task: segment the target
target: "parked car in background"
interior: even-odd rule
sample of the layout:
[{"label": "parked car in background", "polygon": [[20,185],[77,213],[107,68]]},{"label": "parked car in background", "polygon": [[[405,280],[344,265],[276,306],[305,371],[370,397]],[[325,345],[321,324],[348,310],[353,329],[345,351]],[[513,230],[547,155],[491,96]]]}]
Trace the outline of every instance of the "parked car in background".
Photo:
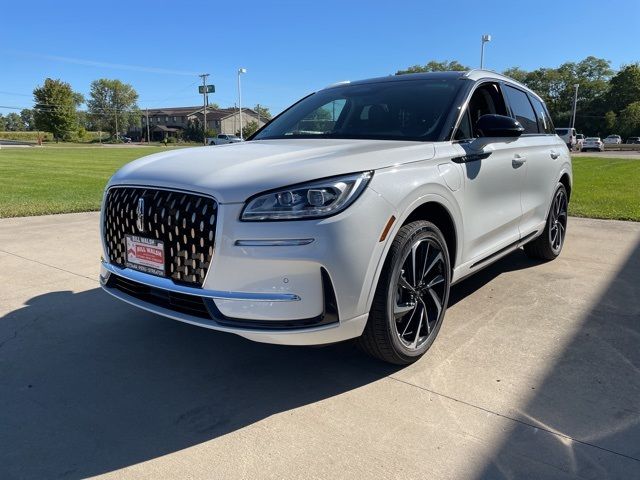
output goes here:
[{"label": "parked car in background", "polygon": [[626,142],[626,144],[640,144],[640,137],[629,137]]},{"label": "parked car in background", "polygon": [[584,141],[581,151],[583,152],[592,150],[595,151],[604,151],[604,144],[599,137],[587,137]]},{"label": "parked car in background", "polygon": [[240,138],[235,135],[225,134],[218,134],[217,136],[212,138],[208,138],[208,145],[219,145],[233,143],[238,143],[242,141]]},{"label": "parked car in background", "polygon": [[576,149],[577,141],[577,134],[575,128],[556,128],[555,131],[558,136],[562,138],[562,139],[570,150]]},{"label": "parked car in background", "polygon": [[575,145],[576,150],[580,151],[584,142],[585,137],[584,134],[577,134],[576,137],[576,147]]},{"label": "parked car in background", "polygon": [[621,144],[622,140],[620,136],[618,135],[608,135],[603,141],[604,144]]},{"label": "parked car in background", "polygon": [[[227,149],[190,148],[149,155],[122,167],[109,181],[103,200],[101,223],[102,246],[101,285],[110,294],[137,307],[187,323],[242,336],[260,342],[295,345],[327,344],[354,338],[367,353],[394,364],[408,364],[420,358],[434,343],[447,309],[450,286],[521,247],[530,257],[551,260],[561,254],[567,226],[567,208],[573,184],[570,152],[556,134],[544,101],[526,86],[495,72],[475,70],[467,72],[437,72],[384,77],[335,85],[313,93],[287,109],[247,141]],[[516,293],[502,297],[519,302]]]}]

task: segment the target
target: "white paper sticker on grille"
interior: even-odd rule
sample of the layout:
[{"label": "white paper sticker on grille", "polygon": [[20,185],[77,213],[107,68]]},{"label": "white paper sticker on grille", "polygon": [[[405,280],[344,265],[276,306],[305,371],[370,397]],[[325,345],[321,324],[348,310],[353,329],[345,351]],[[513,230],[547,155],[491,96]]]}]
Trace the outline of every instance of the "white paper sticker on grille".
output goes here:
[{"label": "white paper sticker on grille", "polygon": [[158,240],[145,238],[133,235],[126,235],[126,267],[155,275],[165,276],[165,266],[164,247],[163,242]]}]

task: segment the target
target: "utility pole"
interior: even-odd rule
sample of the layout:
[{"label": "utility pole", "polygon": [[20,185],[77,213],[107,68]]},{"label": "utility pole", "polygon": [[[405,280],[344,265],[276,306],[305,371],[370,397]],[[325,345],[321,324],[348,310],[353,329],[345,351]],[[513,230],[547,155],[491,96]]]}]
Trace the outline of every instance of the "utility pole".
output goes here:
[{"label": "utility pole", "polygon": [[204,74],[198,75],[202,78],[203,84],[203,116],[204,120],[203,133],[203,144],[205,145],[207,144],[206,135],[207,126],[206,119],[206,113],[208,100],[207,97],[207,77],[210,75],[208,74]]},{"label": "utility pole", "polygon": [[258,128],[260,128],[260,104],[257,104],[256,106],[257,114],[258,124]]},{"label": "utility pole", "polygon": [[571,125],[572,130],[575,126],[575,122],[577,106],[577,99],[579,84],[574,84],[575,89],[573,105],[572,119],[571,124]]},{"label": "utility pole", "polygon": [[146,118],[147,136],[147,144],[151,143],[150,142],[150,133],[149,118],[148,107],[146,110]]},{"label": "utility pole", "polygon": [[114,103],[115,123],[115,127],[116,141],[118,140],[119,136],[118,122],[117,107],[117,89],[114,89]]}]

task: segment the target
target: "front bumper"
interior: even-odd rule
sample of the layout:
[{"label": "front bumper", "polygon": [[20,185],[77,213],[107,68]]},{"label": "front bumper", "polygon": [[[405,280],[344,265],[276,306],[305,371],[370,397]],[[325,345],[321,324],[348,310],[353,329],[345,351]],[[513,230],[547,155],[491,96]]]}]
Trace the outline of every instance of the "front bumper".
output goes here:
[{"label": "front bumper", "polygon": [[[242,204],[219,204],[214,255],[206,278],[201,288],[180,285],[171,280],[104,263],[101,269],[101,282],[104,289],[113,296],[146,310],[178,320],[212,329],[233,333],[259,342],[299,345],[331,343],[360,336],[367,321],[371,293],[385,244],[379,241],[384,225],[394,212],[388,203],[373,190],[367,189],[356,203],[336,216],[318,220],[281,222],[239,222]],[[155,292],[167,292],[202,299],[210,315],[193,314],[153,300],[157,297],[130,294],[108,284],[112,276],[153,288]],[[313,240],[293,244],[290,239]]]},{"label": "front bumper", "polygon": [[[102,261],[100,277],[100,283],[104,291],[125,302],[150,312],[198,326],[239,335],[253,341],[276,344],[291,345],[316,345],[338,342],[361,335],[367,320],[367,314],[345,321],[339,320],[335,303],[335,295],[325,289],[325,309],[320,317],[295,321],[250,322],[226,317],[216,308],[214,299],[223,299],[231,301],[286,302],[300,301],[299,297],[293,295],[211,291],[175,285],[171,281],[126,268],[122,269]],[[132,290],[132,284],[149,287],[144,297]],[[203,308],[195,309],[196,299],[200,301]],[[193,298],[191,302],[179,301],[184,297]],[[125,288],[118,286],[122,283],[126,284]]]}]

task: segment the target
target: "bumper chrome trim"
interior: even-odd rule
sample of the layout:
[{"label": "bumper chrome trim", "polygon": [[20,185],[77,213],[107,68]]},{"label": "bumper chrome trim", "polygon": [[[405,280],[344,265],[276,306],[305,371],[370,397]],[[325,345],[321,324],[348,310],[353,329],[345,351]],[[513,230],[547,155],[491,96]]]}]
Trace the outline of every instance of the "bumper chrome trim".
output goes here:
[{"label": "bumper chrome trim", "polygon": [[263,240],[256,239],[254,240],[236,240],[234,244],[236,246],[256,247],[263,246],[301,246],[311,244],[316,239],[310,238],[304,239],[285,239]]},{"label": "bumper chrome trim", "polygon": [[[300,301],[301,297],[295,294],[285,293],[252,293],[225,291],[210,290],[185,286],[176,284],[171,280],[167,278],[158,277],[131,269],[117,267],[109,263],[102,261],[102,267],[111,273],[148,286],[174,292],[206,298],[225,300],[252,301],[265,302],[285,302]],[[104,285],[108,279],[100,275],[100,281]]]}]

